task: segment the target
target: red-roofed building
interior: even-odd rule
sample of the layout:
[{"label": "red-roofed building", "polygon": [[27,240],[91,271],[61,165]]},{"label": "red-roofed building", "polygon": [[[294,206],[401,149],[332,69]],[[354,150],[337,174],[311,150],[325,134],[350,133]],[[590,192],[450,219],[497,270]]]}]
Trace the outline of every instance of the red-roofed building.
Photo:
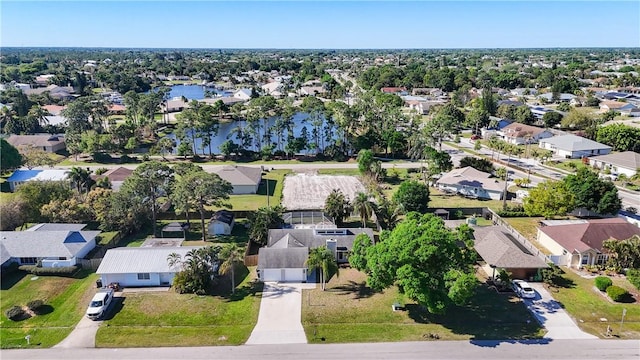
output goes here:
[{"label": "red-roofed building", "polygon": [[112,104],[108,106],[108,110],[109,114],[117,115],[121,115],[125,113],[126,109],[125,106],[117,104]]},{"label": "red-roofed building", "polygon": [[560,223],[552,221],[544,221],[543,226],[538,229],[537,241],[551,252],[551,258],[555,264],[577,268],[587,265],[596,265],[605,264],[609,258],[603,246],[604,241],[611,239],[620,240],[628,239],[635,235],[640,235],[640,228],[621,218],[609,218],[607,219],[566,221]]},{"label": "red-roofed building", "polygon": [[383,87],[382,89],[381,87],[381,92],[389,94],[395,94],[401,96],[408,95],[407,89],[404,87]]}]

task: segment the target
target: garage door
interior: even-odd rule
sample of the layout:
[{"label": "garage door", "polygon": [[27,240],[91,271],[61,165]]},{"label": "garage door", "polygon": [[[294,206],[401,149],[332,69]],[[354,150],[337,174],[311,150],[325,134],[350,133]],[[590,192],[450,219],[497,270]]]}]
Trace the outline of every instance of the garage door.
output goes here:
[{"label": "garage door", "polygon": [[285,278],[284,276],[285,281],[292,282],[301,282],[306,281],[306,269],[284,269],[285,271]]},{"label": "garage door", "polygon": [[262,276],[262,280],[266,282],[269,281],[273,281],[278,282],[276,281],[281,281],[282,277],[283,277],[282,272],[283,269],[263,269],[261,270]]}]

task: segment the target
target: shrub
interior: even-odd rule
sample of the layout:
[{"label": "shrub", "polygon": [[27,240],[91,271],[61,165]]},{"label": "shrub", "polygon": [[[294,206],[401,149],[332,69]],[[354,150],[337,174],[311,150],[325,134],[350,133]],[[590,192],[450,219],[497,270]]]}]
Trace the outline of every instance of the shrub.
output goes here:
[{"label": "shrub", "polygon": [[607,294],[613,301],[617,302],[621,302],[625,300],[629,295],[629,293],[624,289],[620,287],[613,285],[609,286],[606,290]]},{"label": "shrub", "polygon": [[34,265],[20,265],[19,270],[25,271],[35,275],[46,275],[67,276],[71,276],[77,272],[79,268],[79,266],[60,267],[52,268],[39,267]]},{"label": "shrub", "polygon": [[35,300],[30,301],[27,303],[27,307],[32,311],[36,313],[37,313],[39,308],[40,308],[45,304],[43,300],[37,299]]},{"label": "shrub", "polygon": [[5,313],[7,317],[8,318],[13,321],[21,320],[22,319],[27,315],[21,306],[14,306],[9,309]]},{"label": "shrub", "polygon": [[626,276],[629,281],[634,286],[638,289],[640,290],[640,269],[630,269],[626,272]]},{"label": "shrub", "polygon": [[609,287],[613,284],[611,279],[609,277],[603,276],[599,276],[595,278],[595,286],[601,291],[606,291],[608,287]]}]

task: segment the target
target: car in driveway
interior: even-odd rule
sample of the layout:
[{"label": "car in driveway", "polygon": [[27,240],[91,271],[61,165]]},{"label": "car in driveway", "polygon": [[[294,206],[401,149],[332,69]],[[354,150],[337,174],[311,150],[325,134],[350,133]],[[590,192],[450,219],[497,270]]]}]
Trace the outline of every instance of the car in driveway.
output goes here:
[{"label": "car in driveway", "polygon": [[524,298],[530,299],[535,298],[536,295],[534,290],[533,289],[526,281],[522,280],[517,280],[517,279],[512,281],[512,286],[513,290],[519,297]]},{"label": "car in driveway", "polygon": [[106,312],[109,306],[112,301],[114,294],[114,290],[111,288],[106,288],[100,290],[95,294],[90,303],[87,309],[86,314],[87,317],[93,320],[97,320],[101,318]]}]

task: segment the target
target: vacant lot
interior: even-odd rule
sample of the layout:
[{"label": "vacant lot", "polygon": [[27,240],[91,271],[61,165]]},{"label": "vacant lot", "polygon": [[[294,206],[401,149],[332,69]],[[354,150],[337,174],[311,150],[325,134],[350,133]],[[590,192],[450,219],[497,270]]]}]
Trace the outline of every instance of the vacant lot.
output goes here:
[{"label": "vacant lot", "polygon": [[[95,274],[83,273],[77,278],[73,278],[53,276],[35,276],[20,272],[2,279],[2,286],[0,292],[1,304],[0,309],[2,313],[0,323],[0,347],[5,348],[28,347],[51,347],[65,338],[72,330],[84,314],[88,303],[95,292],[93,285],[97,277]],[[46,305],[42,308],[42,314],[20,321],[10,321],[4,313],[13,306],[25,306],[30,300],[43,299]],[[31,335],[31,345],[26,345],[25,335]]]},{"label": "vacant lot", "polygon": [[253,282],[255,278],[255,268],[248,274],[244,272],[245,279],[236,289],[235,295],[231,295],[226,281],[218,287],[219,294],[201,296],[190,294],[178,294],[172,291],[165,292],[129,293],[115,304],[114,315],[106,320],[97,333],[96,347],[142,347],[177,346],[237,345],[244,343],[248,338],[257,320],[261,296],[262,284]]},{"label": "vacant lot", "polygon": [[[613,334],[620,338],[627,339],[640,339],[640,302],[623,304],[612,302],[595,288],[593,279],[586,279],[565,268],[565,287],[551,290],[551,294],[560,302],[583,330],[604,339],[608,324],[612,328]],[[626,279],[619,277],[612,277],[614,284],[626,288],[629,292],[639,294],[639,290],[634,288]],[[620,325],[623,309],[627,310],[622,329],[620,333]]]},{"label": "vacant lot", "polygon": [[338,189],[353,201],[357,192],[364,192],[365,188],[359,180],[353,176],[309,175],[311,174],[297,174],[287,176],[284,182],[283,199],[282,203],[288,210],[309,209],[318,209],[324,207],[324,203],[326,198],[333,189]]},{"label": "vacant lot", "polygon": [[[468,306],[450,308],[446,315],[434,315],[428,313],[418,305],[402,296],[395,287],[379,293],[373,291],[366,286],[365,275],[353,269],[342,269],[339,278],[333,277],[324,293],[320,288],[303,291],[302,320],[309,342],[369,342],[429,340],[432,334],[436,334],[438,338],[450,340],[483,339],[521,339],[542,337],[543,330],[517,297],[511,295],[499,294],[482,285]],[[391,306],[395,301],[405,305],[406,311],[392,311]]]}]

